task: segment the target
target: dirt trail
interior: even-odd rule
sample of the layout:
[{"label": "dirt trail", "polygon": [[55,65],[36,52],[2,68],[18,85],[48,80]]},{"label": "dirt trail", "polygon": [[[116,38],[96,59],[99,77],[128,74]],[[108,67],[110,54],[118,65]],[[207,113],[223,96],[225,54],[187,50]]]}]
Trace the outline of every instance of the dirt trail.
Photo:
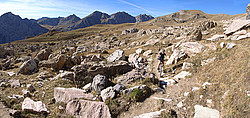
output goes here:
[{"label": "dirt trail", "polygon": [[[182,109],[189,106],[183,106],[182,108],[178,108],[177,105],[179,102],[185,99],[184,92],[191,92],[192,88],[195,87],[199,87],[201,86],[196,78],[185,78],[187,79],[178,80],[178,83],[174,85],[170,85],[169,83],[165,89],[165,94],[160,93],[156,93],[152,95],[143,102],[141,103],[137,103],[134,105],[132,105],[126,113],[120,115],[119,118],[129,118],[140,115],[144,113],[146,113],[158,111],[161,109],[172,109],[176,111],[177,111],[177,115],[182,116],[184,116],[181,114],[186,114],[186,111]],[[160,76],[157,70],[158,61],[156,55],[155,58],[153,60],[153,65],[156,67],[153,67],[153,71],[158,79],[160,78]],[[161,102],[158,100],[154,97],[166,99],[170,99],[173,101],[165,101],[164,104],[168,104],[168,106],[163,107]]]}]

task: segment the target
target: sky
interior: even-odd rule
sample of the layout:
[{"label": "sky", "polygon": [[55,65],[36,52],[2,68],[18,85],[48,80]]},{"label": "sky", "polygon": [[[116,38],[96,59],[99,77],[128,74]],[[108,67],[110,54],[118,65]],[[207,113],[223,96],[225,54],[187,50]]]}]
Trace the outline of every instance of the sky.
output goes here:
[{"label": "sky", "polygon": [[82,18],[88,15],[97,10],[103,12],[110,14],[115,13],[119,11],[124,11],[134,16],[141,14],[147,14],[151,15],[155,17],[167,15],[171,13],[177,12],[180,10],[201,10],[206,13],[213,14],[218,14],[220,13],[233,15],[236,14],[241,14],[246,12],[246,8],[250,0],[0,0],[0,15],[7,12],[11,12],[17,15],[19,15],[23,18],[36,19],[43,17],[59,17],[57,16],[65,17],[75,13],[78,17]]}]

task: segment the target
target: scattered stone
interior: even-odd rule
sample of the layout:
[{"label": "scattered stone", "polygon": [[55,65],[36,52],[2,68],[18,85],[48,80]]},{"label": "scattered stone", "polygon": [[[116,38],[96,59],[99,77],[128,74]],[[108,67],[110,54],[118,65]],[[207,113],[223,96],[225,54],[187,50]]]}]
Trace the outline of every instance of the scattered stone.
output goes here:
[{"label": "scattered stone", "polygon": [[122,50],[117,50],[109,56],[107,57],[107,61],[110,62],[112,62],[120,60],[125,60],[125,58],[124,51]]},{"label": "scattered stone", "polygon": [[236,37],[238,38],[234,40],[240,40],[245,39],[250,37],[250,32],[245,35],[242,35],[238,37]]},{"label": "scattered stone", "polygon": [[8,81],[10,84],[12,89],[13,88],[17,88],[21,86],[19,78],[18,80],[12,79]]},{"label": "scattered stone", "polygon": [[109,87],[101,91],[101,96],[103,101],[106,102],[108,100],[110,100],[114,98],[115,96],[116,95],[113,87]]},{"label": "scattered stone", "polygon": [[232,34],[235,35],[244,35],[248,32],[245,30],[242,30],[238,31]]},{"label": "scattered stone", "polygon": [[16,74],[12,71],[10,72],[5,72],[11,77],[15,75]]},{"label": "scattered stone", "polygon": [[183,79],[187,76],[192,75],[192,74],[186,71],[183,71],[173,77],[176,79]]},{"label": "scattered stone", "polygon": [[1,82],[0,87],[7,87],[5,82]]},{"label": "scattered stone", "polygon": [[34,86],[32,84],[28,84],[27,86],[27,90],[31,92],[32,93],[36,91]]},{"label": "scattered stone", "polygon": [[22,104],[22,111],[28,111],[42,113],[49,113],[49,112],[46,107],[45,104],[40,101],[38,101],[36,102],[29,98],[25,98]]},{"label": "scattered stone", "polygon": [[204,89],[208,88],[206,87],[212,85],[211,83],[207,82],[206,82],[202,85],[203,89]]},{"label": "scattered stone", "polygon": [[127,88],[123,85],[118,83],[119,84],[117,84],[113,87],[115,92],[119,93]]},{"label": "scattered stone", "polygon": [[203,60],[201,62],[201,66],[204,66],[211,63],[215,61],[216,57],[214,57],[209,59]]},{"label": "scattered stone", "polygon": [[95,97],[90,93],[85,93],[85,91],[80,89],[74,88],[65,88],[58,87],[54,88],[54,97],[56,101],[56,102],[60,102],[67,103],[71,100],[76,99],[84,99],[91,100]]},{"label": "scattered stone", "polygon": [[221,42],[220,45],[221,48],[224,48],[225,46],[225,42]]},{"label": "scattered stone", "polygon": [[167,77],[168,78],[160,78],[159,80],[169,83],[172,85],[179,83],[175,80],[173,79],[171,79]]},{"label": "scattered stone", "polygon": [[110,114],[108,106],[105,103],[101,102],[94,101],[80,100],[71,100],[66,106],[66,113],[75,117],[80,118],[111,118],[111,114]]},{"label": "scattered stone", "polygon": [[29,91],[25,89],[26,90],[22,90],[23,96],[26,97],[31,97],[30,91]]},{"label": "scattered stone", "polygon": [[32,59],[29,60],[24,62],[21,66],[17,74],[19,73],[24,74],[31,74],[38,71],[37,63]]},{"label": "scattered stone", "polygon": [[47,71],[43,71],[45,72],[41,72],[37,77],[37,78],[44,79],[50,78],[54,76],[53,75]]},{"label": "scattered stone", "polygon": [[149,88],[145,85],[140,85],[138,86],[137,86],[123,90],[123,95],[131,93],[133,90],[138,89],[141,91],[143,91]]},{"label": "scattered stone", "polygon": [[197,87],[193,87],[192,90],[192,92],[195,92],[199,90],[201,88]]},{"label": "scattered stone", "polygon": [[92,90],[97,91],[95,92],[101,93],[101,91],[107,87],[107,84],[108,82],[105,76],[99,74],[97,75],[93,78],[92,86]]},{"label": "scattered stone", "polygon": [[189,92],[184,92],[184,95],[185,97],[189,95]]},{"label": "scattered stone", "polygon": [[172,100],[173,99],[168,99],[164,98],[152,97],[155,99],[159,100],[163,100],[167,102],[171,102]]},{"label": "scattered stone", "polygon": [[192,68],[194,64],[186,62],[184,62],[182,68],[182,70],[187,70]]},{"label": "scattered stone", "polygon": [[224,39],[224,35],[214,35],[210,38],[206,40],[213,41],[217,41],[222,39],[223,37]]},{"label": "scattered stone", "polygon": [[87,92],[91,90],[91,87],[92,83],[89,83],[85,85],[82,89],[86,91]]},{"label": "scattered stone", "polygon": [[225,99],[229,92],[229,90],[227,90],[222,97],[224,99]]},{"label": "scattered stone", "polygon": [[229,43],[226,45],[226,49],[231,49],[237,45],[233,43]]},{"label": "scattered stone", "polygon": [[142,56],[148,57],[148,56],[153,54],[152,51],[153,50],[148,50],[142,54],[144,55]]},{"label": "scattered stone", "polygon": [[45,60],[47,60],[49,56],[52,52],[52,50],[48,48],[41,50],[36,56],[36,58],[40,60],[40,61]]},{"label": "scattered stone", "polygon": [[206,107],[204,107],[200,105],[196,105],[194,106],[195,110],[195,113],[194,118],[219,118],[220,116],[219,111],[217,110]]},{"label": "scattered stone", "polygon": [[72,80],[73,82],[74,78],[74,74],[75,76],[74,72],[65,71],[62,73],[60,73],[60,77],[63,79],[65,79]]},{"label": "scattered stone", "polygon": [[140,47],[139,49],[136,50],[136,52],[138,55],[144,52],[143,51]]},{"label": "scattered stone", "polygon": [[166,111],[166,109],[162,109],[162,110],[154,112],[146,113],[142,114],[138,116],[133,117],[135,118],[156,118],[160,117],[161,113],[161,112]]},{"label": "scattered stone", "polygon": [[131,29],[127,29],[123,31],[122,32],[123,35],[134,33],[138,32],[138,29],[134,28],[129,28]]},{"label": "scattered stone", "polygon": [[159,43],[160,39],[151,39],[149,40],[144,44],[145,46],[150,45],[155,45],[158,41]]},{"label": "scattered stone", "polygon": [[183,102],[181,100],[177,105],[177,107],[181,108],[183,106]]}]

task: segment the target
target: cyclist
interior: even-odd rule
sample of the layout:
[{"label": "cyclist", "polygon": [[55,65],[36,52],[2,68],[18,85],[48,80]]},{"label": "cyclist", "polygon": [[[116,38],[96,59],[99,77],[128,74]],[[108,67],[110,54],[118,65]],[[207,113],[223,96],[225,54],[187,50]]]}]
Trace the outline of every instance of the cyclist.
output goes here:
[{"label": "cyclist", "polygon": [[161,63],[164,71],[164,58],[166,54],[165,53],[165,49],[162,49],[160,53],[159,52],[159,56],[158,60],[159,58],[158,71],[160,68],[159,69],[160,65]]}]

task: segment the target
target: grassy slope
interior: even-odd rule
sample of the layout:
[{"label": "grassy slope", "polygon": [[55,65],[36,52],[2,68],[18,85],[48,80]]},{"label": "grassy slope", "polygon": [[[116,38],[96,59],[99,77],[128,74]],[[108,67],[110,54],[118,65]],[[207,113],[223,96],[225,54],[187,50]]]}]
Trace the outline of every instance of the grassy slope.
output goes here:
[{"label": "grassy slope", "polygon": [[[230,50],[224,49],[220,49],[213,53],[206,55],[206,57],[217,57],[216,61],[208,65],[201,67],[200,66],[193,69],[193,77],[198,79],[201,83],[209,82],[214,84],[206,89],[202,89],[197,93],[192,93],[187,100],[187,105],[192,106],[196,104],[201,104],[205,106],[209,106],[216,109],[221,111],[222,115],[228,117],[244,117],[249,116],[249,102],[250,100],[246,92],[250,90],[249,81],[250,83],[250,71],[249,73],[250,65],[249,61],[250,55],[250,48],[249,46],[250,42],[250,38],[240,41],[234,41],[237,45],[236,47]],[[201,55],[192,60],[192,61],[197,63],[201,61],[202,59],[206,59],[204,55]],[[208,105],[206,102],[207,99],[212,99],[213,103],[212,105]],[[205,96],[200,100],[200,95]],[[224,93],[229,90],[228,94]],[[190,112],[195,109],[190,109]],[[223,98],[223,94],[225,97]]]}]

